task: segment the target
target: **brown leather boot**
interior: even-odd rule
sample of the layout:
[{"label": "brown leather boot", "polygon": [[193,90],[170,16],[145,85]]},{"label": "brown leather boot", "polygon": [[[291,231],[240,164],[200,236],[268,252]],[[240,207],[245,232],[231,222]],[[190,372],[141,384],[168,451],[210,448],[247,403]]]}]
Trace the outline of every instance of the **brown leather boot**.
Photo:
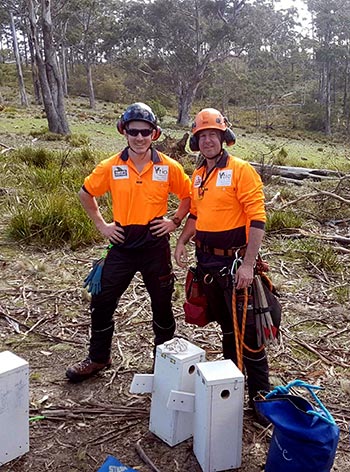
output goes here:
[{"label": "brown leather boot", "polygon": [[109,368],[112,363],[111,359],[104,363],[99,363],[92,361],[88,356],[87,358],[69,367],[66,371],[66,376],[73,382],[80,382],[91,377],[100,371],[105,368]]}]

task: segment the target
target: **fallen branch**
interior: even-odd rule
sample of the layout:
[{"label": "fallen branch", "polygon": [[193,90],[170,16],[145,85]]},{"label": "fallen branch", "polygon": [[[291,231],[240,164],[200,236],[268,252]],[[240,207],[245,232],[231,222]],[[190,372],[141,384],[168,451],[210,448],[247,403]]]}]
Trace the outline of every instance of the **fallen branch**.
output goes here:
[{"label": "fallen branch", "polygon": [[300,228],[288,228],[288,230],[293,231],[293,233],[284,235],[287,237],[298,237],[300,236],[313,238],[330,242],[336,242],[343,245],[350,245],[350,238],[344,236],[334,235],[324,235],[322,234],[309,232],[304,230]]},{"label": "fallen branch", "polygon": [[334,366],[334,364],[338,364],[337,365],[342,367],[349,368],[350,366],[350,365],[345,363],[339,362],[337,362],[333,359],[329,359],[325,357],[319,352],[314,348],[308,344],[295,338],[294,337],[287,334],[285,330],[281,328],[282,333],[288,338],[292,341],[298,344],[314,354],[322,361],[328,365]]},{"label": "fallen branch", "polygon": [[[30,327],[14,318],[4,313],[0,312],[0,318],[4,318],[12,327],[14,325],[8,321],[10,320],[16,323],[27,330],[27,332],[31,331],[36,335],[50,339],[51,341],[67,343],[78,344],[85,344],[85,342],[71,339],[63,338],[56,336],[46,332],[42,332],[32,331],[34,327]],[[23,342],[24,337],[22,337],[22,339],[17,341],[13,341],[14,344],[19,344],[22,340]]]},{"label": "fallen branch", "polygon": [[135,448],[140,457],[146,464],[150,466],[153,471],[157,472],[161,472],[146,454],[140,444],[141,439],[140,439],[136,442],[135,447]]},{"label": "fallen branch", "polygon": [[319,181],[340,178],[344,176],[343,172],[326,169],[318,169],[299,167],[292,167],[272,165],[251,162],[251,165],[256,168],[259,173],[269,172],[270,175],[278,175],[284,178],[290,179],[294,181],[299,181],[305,179],[309,179]]}]

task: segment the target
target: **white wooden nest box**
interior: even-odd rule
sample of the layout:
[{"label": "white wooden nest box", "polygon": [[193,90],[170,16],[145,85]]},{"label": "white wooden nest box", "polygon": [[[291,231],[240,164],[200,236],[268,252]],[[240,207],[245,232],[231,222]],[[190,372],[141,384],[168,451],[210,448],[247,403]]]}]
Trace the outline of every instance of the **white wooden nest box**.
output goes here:
[{"label": "white wooden nest box", "polygon": [[9,351],[0,352],[0,466],[24,454],[29,451],[29,366],[27,362]]},{"label": "white wooden nest box", "polygon": [[196,367],[195,400],[195,407],[193,441],[193,450],[203,472],[215,472],[241,467],[243,418],[244,386],[244,376],[231,360],[220,360],[211,362],[198,363]]},{"label": "white wooden nest box", "polygon": [[205,361],[205,351],[183,339],[176,338],[157,347],[154,374],[135,374],[130,389],[130,393],[152,393],[149,429],[171,447],[193,436],[195,377],[196,363]]}]

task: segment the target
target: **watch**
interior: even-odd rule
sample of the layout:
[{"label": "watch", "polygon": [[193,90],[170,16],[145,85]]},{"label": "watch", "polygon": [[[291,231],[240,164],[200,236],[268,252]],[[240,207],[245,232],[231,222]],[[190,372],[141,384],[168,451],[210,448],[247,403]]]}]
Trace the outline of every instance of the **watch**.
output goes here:
[{"label": "watch", "polygon": [[177,227],[179,227],[181,225],[182,219],[178,217],[174,216],[175,217],[170,218],[176,226]]}]

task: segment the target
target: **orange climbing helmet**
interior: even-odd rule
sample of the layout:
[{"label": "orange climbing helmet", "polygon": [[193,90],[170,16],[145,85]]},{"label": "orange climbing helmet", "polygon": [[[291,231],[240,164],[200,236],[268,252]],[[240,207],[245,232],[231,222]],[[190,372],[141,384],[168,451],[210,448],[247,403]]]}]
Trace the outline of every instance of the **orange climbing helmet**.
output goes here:
[{"label": "orange climbing helmet", "polygon": [[197,132],[208,129],[215,129],[223,132],[223,141],[225,141],[228,146],[235,144],[236,138],[234,133],[229,127],[229,123],[226,117],[225,117],[217,110],[213,108],[205,108],[200,111],[196,116],[191,128],[192,134],[190,141],[190,149],[193,151],[199,151],[199,146]]},{"label": "orange climbing helmet", "polygon": [[196,115],[195,120],[192,125],[192,133],[195,134],[201,130],[210,129],[217,129],[224,132],[227,128],[227,121],[219,111],[213,108],[205,108]]}]

